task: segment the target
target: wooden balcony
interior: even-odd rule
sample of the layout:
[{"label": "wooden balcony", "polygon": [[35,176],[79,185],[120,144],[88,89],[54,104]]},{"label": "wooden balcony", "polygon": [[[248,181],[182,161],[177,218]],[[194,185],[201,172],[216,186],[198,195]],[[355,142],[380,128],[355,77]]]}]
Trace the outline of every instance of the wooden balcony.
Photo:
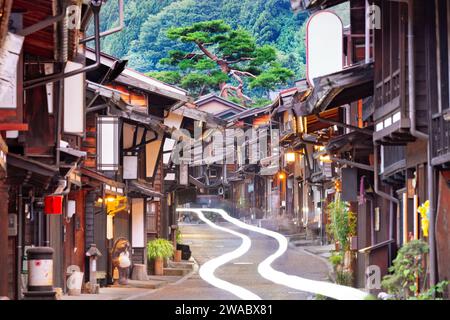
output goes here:
[{"label": "wooden balcony", "polygon": [[375,126],[374,141],[378,141],[386,145],[402,145],[415,140],[410,134],[410,121],[408,115],[408,110],[404,102],[404,94],[400,84],[404,82],[403,76],[399,69],[393,73],[393,74],[382,81],[376,84],[374,99],[375,108],[374,117]]},{"label": "wooden balcony", "polygon": [[439,113],[432,116],[432,123],[431,128],[432,132],[430,136],[432,145],[432,164],[435,166],[447,167],[450,166],[450,113],[448,109],[446,113]]},{"label": "wooden balcony", "polygon": [[[428,88],[432,77],[430,63],[432,52],[428,52],[431,45],[432,28],[426,27],[415,27],[414,50],[415,62],[413,66],[408,65],[408,12],[406,4],[387,1],[380,1],[384,24],[390,22],[390,28],[384,28],[375,31],[375,81],[374,104],[375,109],[373,117],[375,128],[374,141],[386,145],[404,145],[417,139],[410,134],[411,123],[409,116],[409,89],[410,85],[408,77],[410,68],[414,69],[415,81],[414,85],[416,124],[417,131],[428,133],[428,112],[430,105]],[[424,12],[427,10],[425,2],[415,2],[414,13],[414,21],[417,26],[426,26],[430,24]]]},{"label": "wooden balcony", "polygon": [[384,183],[394,186],[400,186],[404,185],[405,181],[406,155],[406,146],[383,146],[382,157],[382,167],[381,178]]}]

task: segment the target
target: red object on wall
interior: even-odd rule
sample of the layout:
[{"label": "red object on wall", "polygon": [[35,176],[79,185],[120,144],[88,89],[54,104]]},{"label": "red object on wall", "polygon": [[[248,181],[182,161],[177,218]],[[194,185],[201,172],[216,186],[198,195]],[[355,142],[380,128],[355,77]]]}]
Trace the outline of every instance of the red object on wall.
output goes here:
[{"label": "red object on wall", "polygon": [[62,211],[63,196],[46,196],[44,200],[44,213],[46,214],[61,215],[63,210]]}]

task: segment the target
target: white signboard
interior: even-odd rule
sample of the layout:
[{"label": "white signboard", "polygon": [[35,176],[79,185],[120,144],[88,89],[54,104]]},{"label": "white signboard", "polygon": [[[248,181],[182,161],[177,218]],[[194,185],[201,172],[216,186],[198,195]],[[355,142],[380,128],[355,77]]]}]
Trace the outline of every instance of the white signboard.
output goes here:
[{"label": "white signboard", "polygon": [[108,171],[106,170],[116,171],[118,168],[118,151],[119,145],[118,130],[118,118],[114,117],[102,116],[97,118],[97,147],[98,159],[97,166],[99,170]]},{"label": "white signboard", "polygon": [[321,11],[311,16],[308,21],[307,26],[306,45],[307,75],[307,79],[310,85],[314,87],[314,79],[323,76],[338,72],[343,69],[343,24],[340,18],[332,12],[326,11]]},{"label": "white signboard", "polygon": [[0,108],[13,109],[17,108],[17,67],[24,40],[24,37],[19,36],[9,32],[6,37],[5,42],[2,48],[0,48]]},{"label": "white signboard", "polygon": [[145,234],[144,225],[144,199],[138,198],[133,198],[132,201],[132,246],[140,248],[145,247],[144,232]]},{"label": "white signboard", "polygon": [[[84,95],[85,89],[84,85],[85,81],[85,73],[81,73],[65,79],[64,80],[64,133],[81,134],[84,132],[84,116],[85,114],[84,109],[85,97]],[[68,61],[65,68],[65,73],[66,73],[83,68],[83,64]]]}]

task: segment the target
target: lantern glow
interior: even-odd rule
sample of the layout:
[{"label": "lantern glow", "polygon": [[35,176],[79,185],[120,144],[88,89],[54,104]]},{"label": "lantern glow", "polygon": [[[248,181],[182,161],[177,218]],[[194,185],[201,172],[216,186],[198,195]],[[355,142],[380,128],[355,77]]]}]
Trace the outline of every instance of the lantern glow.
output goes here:
[{"label": "lantern glow", "polygon": [[320,161],[324,163],[330,163],[332,162],[330,156],[328,155],[322,155],[324,156],[320,156]]},{"label": "lantern glow", "polygon": [[295,153],[293,152],[288,152],[287,154],[286,152],[285,158],[287,163],[291,163],[295,162]]}]

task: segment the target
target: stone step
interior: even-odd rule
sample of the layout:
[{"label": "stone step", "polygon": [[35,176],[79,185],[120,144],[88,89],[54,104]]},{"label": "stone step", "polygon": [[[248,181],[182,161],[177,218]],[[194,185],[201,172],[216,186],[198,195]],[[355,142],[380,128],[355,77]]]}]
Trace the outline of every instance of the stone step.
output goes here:
[{"label": "stone step", "polygon": [[290,241],[292,242],[302,240],[306,240],[306,233],[297,233],[299,234],[294,234],[286,236],[289,240]]},{"label": "stone step", "polygon": [[157,289],[163,286],[168,283],[165,281],[153,281],[149,280],[145,281],[135,280],[128,280],[128,284],[126,285],[111,285],[108,287],[127,288],[132,288],[153,289]]},{"label": "stone step", "polygon": [[168,266],[171,268],[183,269],[187,269],[192,270],[194,267],[194,262],[186,261],[179,262],[169,261]]},{"label": "stone step", "polygon": [[164,268],[164,276],[184,276],[191,272],[191,270],[190,269],[182,268],[177,268],[167,267],[169,268]]}]

